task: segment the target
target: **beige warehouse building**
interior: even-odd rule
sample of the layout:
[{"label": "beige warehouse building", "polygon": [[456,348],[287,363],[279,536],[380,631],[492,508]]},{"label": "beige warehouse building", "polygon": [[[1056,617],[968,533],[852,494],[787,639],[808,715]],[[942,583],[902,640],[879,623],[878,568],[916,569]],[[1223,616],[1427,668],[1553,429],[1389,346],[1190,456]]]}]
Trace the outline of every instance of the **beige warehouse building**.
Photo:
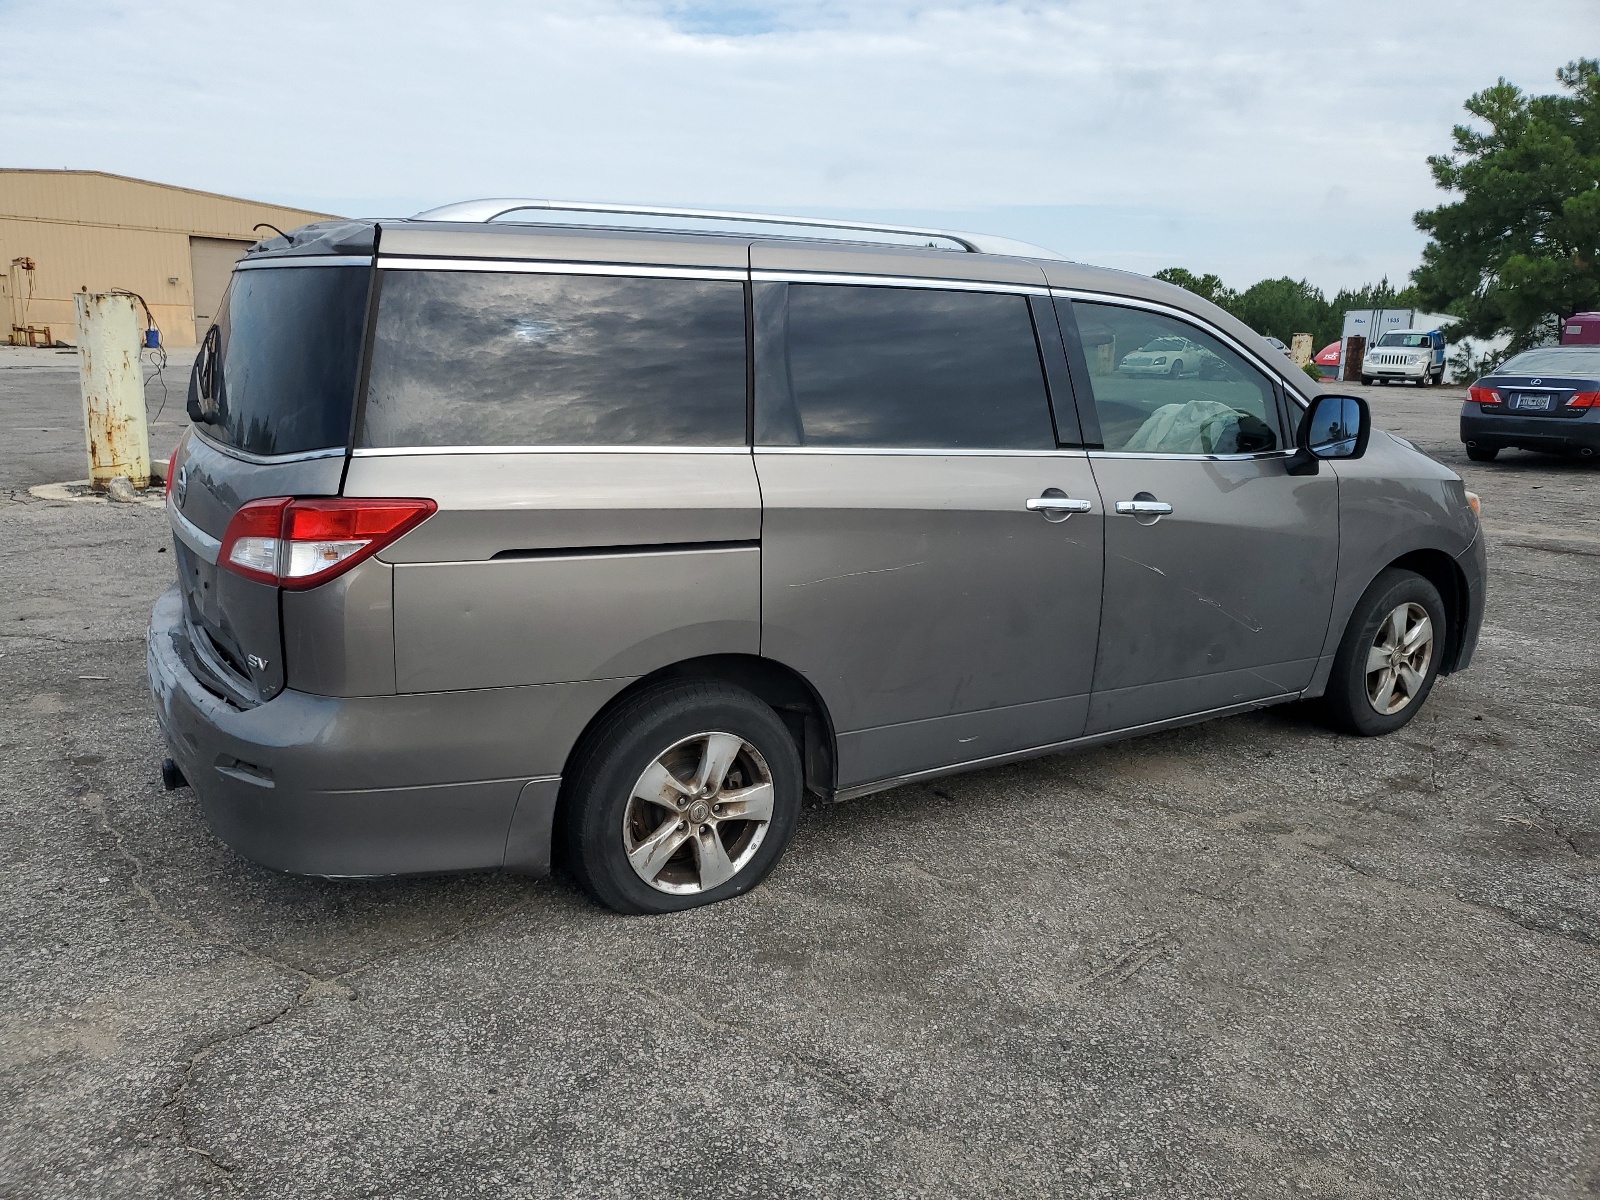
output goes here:
[{"label": "beige warehouse building", "polygon": [[10,331],[0,328],[0,343],[75,342],[74,292],[125,289],[144,297],[168,347],[194,346],[197,322],[203,332],[224,294],[232,265],[252,243],[271,233],[252,229],[259,222],[286,230],[330,216],[94,171],[0,169],[0,316]]}]

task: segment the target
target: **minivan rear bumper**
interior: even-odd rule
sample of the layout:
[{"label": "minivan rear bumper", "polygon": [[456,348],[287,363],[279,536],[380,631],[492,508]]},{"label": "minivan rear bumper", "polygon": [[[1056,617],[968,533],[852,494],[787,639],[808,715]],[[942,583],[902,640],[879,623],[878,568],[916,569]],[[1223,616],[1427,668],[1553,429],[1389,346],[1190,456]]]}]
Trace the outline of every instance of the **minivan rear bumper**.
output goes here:
[{"label": "minivan rear bumper", "polygon": [[625,679],[533,687],[362,697],[328,697],[287,690],[255,708],[239,709],[204,688],[184,663],[177,641],[184,636],[181,595],[175,585],[154,606],[147,644],[147,672],[168,750],[190,782],[215,833],[237,852],[265,866],[290,873],[342,877],[375,876],[510,867],[535,874],[548,872],[553,815],[564,759],[589,718],[629,682]]}]

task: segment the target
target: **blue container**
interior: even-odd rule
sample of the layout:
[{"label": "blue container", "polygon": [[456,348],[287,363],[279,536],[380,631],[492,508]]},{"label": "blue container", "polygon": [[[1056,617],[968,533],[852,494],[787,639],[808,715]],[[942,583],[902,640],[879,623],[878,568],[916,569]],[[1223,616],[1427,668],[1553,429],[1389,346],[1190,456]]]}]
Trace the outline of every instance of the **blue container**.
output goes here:
[{"label": "blue container", "polygon": [[160,347],[160,331],[155,328],[147,328],[144,332],[144,347],[153,349]]}]

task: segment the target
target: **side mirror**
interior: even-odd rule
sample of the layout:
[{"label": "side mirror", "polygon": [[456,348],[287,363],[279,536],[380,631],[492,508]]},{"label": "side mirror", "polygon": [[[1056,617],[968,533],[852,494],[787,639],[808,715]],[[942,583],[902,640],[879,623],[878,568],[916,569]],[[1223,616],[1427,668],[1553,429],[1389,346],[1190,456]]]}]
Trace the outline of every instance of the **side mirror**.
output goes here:
[{"label": "side mirror", "polygon": [[1317,474],[1322,459],[1355,459],[1364,455],[1370,438],[1371,426],[1370,410],[1365,400],[1355,396],[1323,395],[1316,398],[1306,410],[1297,432],[1295,452],[1288,461],[1287,473],[1295,475]]}]

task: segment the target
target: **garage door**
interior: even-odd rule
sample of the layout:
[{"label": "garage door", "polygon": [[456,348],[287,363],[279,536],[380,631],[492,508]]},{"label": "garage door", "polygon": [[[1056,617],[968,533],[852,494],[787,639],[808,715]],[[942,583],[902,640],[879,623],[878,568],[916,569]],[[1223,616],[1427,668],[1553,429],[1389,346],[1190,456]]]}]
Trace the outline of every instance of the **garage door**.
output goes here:
[{"label": "garage door", "polygon": [[253,243],[246,241],[198,237],[191,237],[190,242],[196,336],[197,340],[214,319],[226,289],[233,265]]}]

